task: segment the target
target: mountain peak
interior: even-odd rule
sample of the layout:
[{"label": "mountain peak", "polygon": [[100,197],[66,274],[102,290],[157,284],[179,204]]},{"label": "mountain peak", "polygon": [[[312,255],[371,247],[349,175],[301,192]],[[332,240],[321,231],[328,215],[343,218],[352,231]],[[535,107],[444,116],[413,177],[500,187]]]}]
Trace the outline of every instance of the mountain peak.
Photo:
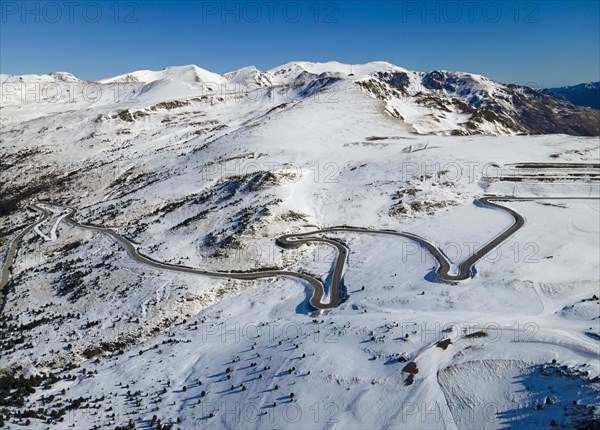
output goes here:
[{"label": "mountain peak", "polygon": [[66,82],[73,81],[80,81],[80,79],[70,73],[61,71],[55,71],[57,72],[52,72],[48,75],[50,76],[57,81],[62,81]]},{"label": "mountain peak", "polygon": [[192,64],[191,65],[175,66],[170,66],[158,71],[146,70],[140,70],[110,78],[105,79],[98,81],[101,83],[126,82],[138,82],[149,83],[160,80],[165,80],[182,81],[191,84],[203,82],[220,82],[223,78],[219,75]]},{"label": "mountain peak", "polygon": [[350,74],[359,75],[370,75],[378,71],[393,70],[407,70],[387,62],[381,61],[375,61],[362,64],[346,64],[335,61],[325,62],[294,61],[282,65],[269,70],[270,73],[276,73],[285,70],[301,69],[307,72],[315,74],[329,73],[346,75]]}]

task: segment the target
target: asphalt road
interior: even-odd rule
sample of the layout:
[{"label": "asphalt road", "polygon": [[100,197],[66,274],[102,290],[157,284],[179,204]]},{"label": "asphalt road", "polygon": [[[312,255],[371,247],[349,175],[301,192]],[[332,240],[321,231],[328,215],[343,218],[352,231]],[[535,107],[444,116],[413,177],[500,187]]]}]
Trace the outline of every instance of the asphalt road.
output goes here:
[{"label": "asphalt road", "polygon": [[34,209],[43,215],[38,220],[27,227],[18,234],[10,243],[4,257],[3,262],[0,280],[0,314],[3,307],[3,303],[4,303],[2,291],[7,284],[10,276],[11,276],[12,266],[18,249],[18,245],[25,235],[37,226],[44,222],[49,216],[50,212],[43,208],[35,206]]},{"label": "asphalt road", "polygon": [[[80,224],[72,218],[76,212],[74,208],[69,208],[71,212],[64,219],[67,223],[79,228],[100,232],[108,235],[125,248],[129,256],[136,261],[158,269],[169,270],[184,273],[188,273],[221,278],[244,280],[254,280],[263,278],[283,276],[296,278],[308,282],[313,288],[313,294],[309,302],[314,309],[327,309],[336,307],[340,304],[339,293],[339,288],[332,288],[332,294],[335,289],[337,296],[333,297],[330,303],[322,303],[321,299],[324,293],[323,283],[319,280],[307,274],[292,271],[282,270],[272,270],[241,272],[207,271],[191,267],[161,262],[143,254],[138,250],[136,245],[111,229],[98,226]],[[348,251],[336,241],[329,239],[315,239],[320,241],[332,244],[338,248],[339,253],[334,271],[336,273],[343,270],[345,259]]]},{"label": "asphalt road", "polygon": [[[296,248],[308,243],[317,242],[325,243],[336,248],[338,252],[331,276],[329,302],[323,302],[325,288],[322,281],[310,275],[298,272],[283,270],[259,270],[244,272],[207,271],[191,267],[161,262],[143,254],[138,250],[136,245],[113,230],[105,227],[82,224],[73,219],[76,212],[75,208],[67,208],[71,211],[63,220],[75,227],[107,234],[124,248],[132,259],[153,268],[213,277],[244,280],[253,280],[271,277],[290,277],[300,279],[310,284],[314,291],[308,302],[313,309],[322,310],[338,307],[342,300],[341,294],[343,283],[343,274],[349,249],[339,241],[321,236],[328,233],[356,233],[397,236],[406,238],[419,244],[428,250],[438,263],[436,274],[439,281],[456,282],[472,278],[474,265],[482,258],[525,225],[525,219],[517,212],[505,206],[491,202],[547,200],[597,200],[597,197],[515,197],[487,196],[474,201],[478,206],[501,210],[511,215],[513,219],[513,224],[476,251],[458,266],[458,273],[454,274],[450,273],[452,265],[445,255],[435,246],[422,237],[406,232],[391,230],[376,230],[358,227],[344,226],[326,228],[307,232],[282,235],[276,239],[277,245],[285,249]],[[3,268],[1,288],[6,284],[19,242],[26,234],[48,217],[49,211],[35,204],[31,204],[33,209],[43,214],[42,218],[25,229],[11,242]]]}]

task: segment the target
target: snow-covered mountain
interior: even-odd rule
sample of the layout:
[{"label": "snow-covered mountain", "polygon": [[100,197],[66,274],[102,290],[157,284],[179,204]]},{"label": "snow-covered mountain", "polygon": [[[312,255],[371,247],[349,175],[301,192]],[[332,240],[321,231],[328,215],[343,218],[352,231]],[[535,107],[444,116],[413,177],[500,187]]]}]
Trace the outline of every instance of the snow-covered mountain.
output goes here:
[{"label": "snow-covered mountain", "polygon": [[[92,83],[65,73],[37,76],[1,75],[0,241],[5,262],[16,239],[20,239],[8,283],[0,292],[0,427],[59,428],[321,428],[592,428],[597,424],[600,387],[598,278],[600,235],[598,126],[597,111],[581,108],[531,89],[499,84],[477,75],[445,72],[416,73],[383,62],[360,65],[295,62],[263,72],[251,67],[221,75],[190,66],[136,72]],[[322,280],[328,300],[336,249],[323,240],[285,250],[274,241],[281,235],[337,226],[403,231],[425,239],[450,260],[451,269],[516,222],[508,213],[480,205],[482,194],[540,198],[501,203],[523,216],[524,226],[475,265],[470,279],[450,284],[435,278],[436,261],[427,249],[400,237],[346,231],[321,234],[349,250],[343,270],[343,302],[332,310],[316,311],[308,306],[312,289],[303,279],[282,276],[253,280],[209,277],[140,262],[104,231],[79,228],[67,220],[70,213],[81,224],[108,228],[130,240],[134,250],[155,262],[212,271],[287,270]],[[30,205],[36,202],[49,213],[43,224]]]},{"label": "snow-covered mountain", "polygon": [[563,87],[550,88],[544,91],[548,94],[560,96],[568,100],[575,105],[588,107],[596,109],[600,109],[600,81],[596,82],[586,83]]},{"label": "snow-covered mountain", "polygon": [[[137,99],[155,102],[186,98],[216,96],[243,99],[259,90],[286,92],[291,101],[308,97],[324,86],[330,86],[330,92],[351,92],[359,88],[384,102],[385,112],[401,121],[410,132],[421,134],[456,135],[488,134],[495,135],[528,134],[543,134],[600,135],[600,113],[572,105],[561,97],[553,97],[551,93],[517,85],[504,85],[478,75],[457,72],[435,71],[426,73],[409,71],[385,62],[374,62],[362,65],[347,65],[334,62],[324,63],[294,62],[263,72],[252,66],[221,75],[204,70],[194,65],[166,68],[160,71],[138,71],[99,81],[95,83],[81,81],[67,73],[53,73],[49,75],[21,76],[1,75],[3,105],[7,107],[47,99],[72,103],[79,101],[109,104],[116,100],[115,94],[119,94],[122,100]],[[344,99],[343,103],[352,103],[350,99]]]}]

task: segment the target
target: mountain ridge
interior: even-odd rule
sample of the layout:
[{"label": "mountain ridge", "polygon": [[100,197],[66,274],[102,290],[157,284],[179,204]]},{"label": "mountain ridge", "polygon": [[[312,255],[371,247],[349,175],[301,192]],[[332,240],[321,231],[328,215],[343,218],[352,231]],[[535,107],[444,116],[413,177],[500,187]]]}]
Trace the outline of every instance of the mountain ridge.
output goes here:
[{"label": "mountain ridge", "polygon": [[[105,95],[116,89],[129,88],[132,96],[146,100],[148,104],[199,98],[218,103],[247,98],[248,94],[258,91],[266,91],[263,95],[284,89],[290,101],[299,101],[323,92],[337,93],[357,88],[383,103],[383,113],[404,122],[413,134],[465,135],[478,134],[504,135],[525,134],[562,134],[593,136],[600,135],[600,112],[577,106],[565,98],[550,92],[513,84],[503,84],[478,74],[437,70],[426,72],[411,71],[387,62],[374,62],[352,65],[335,62],[318,63],[295,61],[262,72],[253,65],[223,74],[214,73],[194,65],[167,67],[158,71],[140,70],[97,81],[84,81],[67,72],[54,72],[47,75],[0,75],[2,99],[4,106],[27,104],[27,85],[39,84],[40,102],[49,91],[43,87],[57,87],[62,96],[69,92],[69,102],[78,97],[69,89],[60,90],[63,86],[79,84],[88,88],[75,88],[83,99],[89,99],[90,87],[97,92],[106,87]],[[343,103],[355,103],[355,99],[343,96]],[[101,102],[108,106],[115,101],[105,97]]]},{"label": "mountain ridge", "polygon": [[562,87],[558,87],[545,89],[544,92],[548,94],[557,96],[565,99],[576,105],[580,106],[589,107],[595,109],[600,109],[600,81],[595,82],[583,83]]}]

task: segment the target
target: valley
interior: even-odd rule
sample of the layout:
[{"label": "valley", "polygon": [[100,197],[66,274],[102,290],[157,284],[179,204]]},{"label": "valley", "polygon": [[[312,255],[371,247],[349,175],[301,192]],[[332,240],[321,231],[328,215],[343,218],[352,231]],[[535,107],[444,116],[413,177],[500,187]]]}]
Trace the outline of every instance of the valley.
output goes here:
[{"label": "valley", "polygon": [[349,65],[296,62],[263,72],[252,67],[221,75],[192,66],[135,72],[96,82],[81,81],[69,74],[2,76],[2,178],[0,238],[3,254],[0,352],[0,410],[11,429],[30,421],[30,428],[155,428],[219,428],[548,428],[588,428],[598,422],[600,305],[598,297],[600,232],[598,113],[523,87],[506,86],[477,75],[443,72],[416,73],[384,62]]}]

